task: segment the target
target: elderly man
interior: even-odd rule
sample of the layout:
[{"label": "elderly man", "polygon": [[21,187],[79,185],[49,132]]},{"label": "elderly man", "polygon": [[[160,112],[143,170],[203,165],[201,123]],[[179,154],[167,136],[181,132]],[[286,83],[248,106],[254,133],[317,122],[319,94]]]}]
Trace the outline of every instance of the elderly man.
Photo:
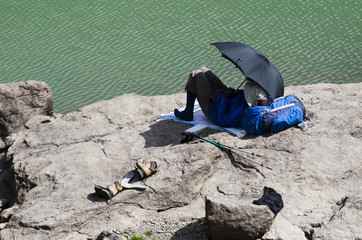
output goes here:
[{"label": "elderly man", "polygon": [[270,103],[271,99],[265,90],[253,81],[248,81],[245,86],[244,90],[237,90],[230,88],[223,84],[221,80],[213,73],[209,67],[205,66],[197,70],[191,72],[186,85],[186,107],[184,111],[174,110],[175,116],[186,121],[193,121],[193,111],[195,100],[197,99],[204,114],[209,119],[221,127],[241,127],[241,121],[244,110],[249,106],[266,105]]}]

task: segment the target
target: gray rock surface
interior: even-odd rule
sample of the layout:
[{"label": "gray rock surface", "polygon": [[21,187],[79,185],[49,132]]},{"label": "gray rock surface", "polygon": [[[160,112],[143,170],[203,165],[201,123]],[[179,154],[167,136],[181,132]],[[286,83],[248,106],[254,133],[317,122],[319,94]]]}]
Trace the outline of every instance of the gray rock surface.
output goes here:
[{"label": "gray rock surface", "polygon": [[15,83],[0,84],[0,136],[7,136],[12,133],[25,129],[24,124],[33,117],[39,115],[43,115],[52,116],[53,112],[53,103],[52,92],[49,86],[44,82],[34,81],[30,80],[25,82]]},{"label": "gray rock surface", "polygon": [[292,224],[288,221],[280,214],[278,214],[275,218],[271,227],[268,232],[264,234],[263,239],[266,240],[284,239],[293,240],[306,240],[305,233],[302,229]]},{"label": "gray rock surface", "polygon": [[255,186],[255,183],[240,182],[236,183],[220,184],[215,191],[209,192],[206,196],[205,209],[208,226],[213,240],[236,240],[240,239],[251,240],[262,237],[269,229],[275,214],[265,205],[258,205],[252,204],[253,200],[259,199],[264,194],[260,190],[260,186]]},{"label": "gray rock surface", "polygon": [[[242,158],[228,154],[208,143],[198,140],[185,144],[180,144],[181,132],[192,126],[171,121],[156,121],[160,114],[169,112],[184,105],[185,94],[148,97],[129,94],[90,105],[71,113],[51,117],[42,115],[30,118],[23,130],[12,134],[6,138],[7,151],[2,153],[0,178],[7,171],[3,178],[10,182],[8,189],[12,194],[11,204],[2,209],[0,216],[0,239],[93,239],[120,238],[134,235],[143,236],[147,239],[209,239],[210,233],[205,216],[205,200],[207,195],[218,192],[224,184],[242,184],[241,188],[249,186],[261,193],[264,185],[273,188],[283,196],[284,207],[274,220],[269,231],[262,238],[286,239],[286,233],[303,231],[305,239],[353,239],[362,236],[361,217],[362,131],[362,83],[341,85],[323,84],[285,88],[286,94],[294,94],[302,99],[314,126],[302,131],[297,128],[291,128],[274,135],[250,136],[240,139],[227,133],[208,130],[202,133],[204,137],[257,153],[264,157],[250,156],[274,169],[266,169]],[[158,172],[144,181],[150,187],[144,191],[125,190],[107,202],[94,196],[94,184],[107,185],[122,178],[133,166],[136,161],[157,161],[159,167]],[[280,227],[280,221],[285,223],[286,228]],[[347,196],[347,200],[340,202]]]}]

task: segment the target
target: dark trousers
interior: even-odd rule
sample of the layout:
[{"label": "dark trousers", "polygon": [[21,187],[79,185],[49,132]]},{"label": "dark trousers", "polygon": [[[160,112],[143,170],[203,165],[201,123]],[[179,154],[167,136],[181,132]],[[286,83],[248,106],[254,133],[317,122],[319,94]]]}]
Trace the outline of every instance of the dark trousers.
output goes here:
[{"label": "dark trousers", "polygon": [[185,89],[196,95],[196,97],[204,114],[211,120],[209,113],[210,108],[216,99],[219,94],[228,88],[222,82],[208,67],[203,67],[190,73],[187,84]]}]

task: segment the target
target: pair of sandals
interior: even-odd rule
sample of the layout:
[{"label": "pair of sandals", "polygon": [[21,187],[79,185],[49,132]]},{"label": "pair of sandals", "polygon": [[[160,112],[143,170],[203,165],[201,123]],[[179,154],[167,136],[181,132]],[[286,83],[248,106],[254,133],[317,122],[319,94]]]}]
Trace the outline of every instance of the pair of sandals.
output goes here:
[{"label": "pair of sandals", "polygon": [[135,162],[135,169],[127,173],[121,181],[121,182],[117,181],[112,184],[105,187],[99,185],[95,185],[95,191],[96,195],[107,200],[112,198],[118,194],[121,191],[125,189],[139,189],[144,190],[148,187],[144,183],[138,182],[146,178],[157,172],[157,163],[154,161],[144,164],[140,162]]}]

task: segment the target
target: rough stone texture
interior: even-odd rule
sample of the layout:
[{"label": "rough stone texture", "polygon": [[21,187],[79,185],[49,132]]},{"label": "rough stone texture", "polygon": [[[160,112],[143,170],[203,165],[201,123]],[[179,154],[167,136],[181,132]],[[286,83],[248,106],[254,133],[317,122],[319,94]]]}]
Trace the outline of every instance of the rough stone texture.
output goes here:
[{"label": "rough stone texture", "polygon": [[[148,239],[208,239],[210,235],[205,218],[205,199],[208,194],[219,192],[223,184],[239,183],[261,192],[256,198],[260,197],[264,185],[276,189],[283,196],[284,208],[278,213],[287,223],[286,229],[277,226],[278,222],[275,218],[269,232],[263,238],[267,240],[271,233],[277,239],[285,239],[287,233],[301,229],[307,239],[353,239],[362,236],[360,224],[361,215],[362,135],[362,83],[341,85],[323,84],[285,88],[286,94],[294,94],[301,98],[314,125],[304,132],[297,128],[291,128],[274,135],[250,136],[240,139],[227,133],[208,130],[200,135],[216,141],[258,153],[264,157],[249,156],[269,166],[274,170],[266,169],[244,159],[227,153],[208,143],[196,140],[186,144],[180,144],[181,132],[192,126],[171,121],[155,121],[161,113],[166,113],[184,105],[185,95],[144,97],[130,94],[93,104],[71,113],[52,117],[36,116],[26,123],[27,129],[6,137],[7,151],[2,154],[0,177],[11,183],[7,185],[13,197],[8,205],[0,214],[0,239],[95,239],[99,236],[122,239],[126,236],[141,235]],[[159,171],[144,182],[150,187],[146,191],[125,190],[108,202],[94,196],[94,184],[106,185],[122,178],[127,171],[132,170],[135,161],[158,161]],[[145,236],[146,230],[153,230],[152,237]],[[347,196],[347,200],[340,202]]]},{"label": "rough stone texture", "polygon": [[53,103],[52,92],[49,86],[44,82],[34,81],[30,80],[30,81],[15,83],[0,84],[0,135],[4,137],[24,129],[25,128],[24,124],[35,115],[46,115],[51,116],[53,113]]},{"label": "rough stone texture", "polygon": [[283,218],[282,214],[277,214],[277,215],[274,220],[272,226],[268,232],[261,239],[268,240],[282,239],[295,240],[308,240],[305,236],[305,232],[300,228],[290,223],[290,222]]},{"label": "rough stone texture", "polygon": [[237,239],[253,240],[262,237],[269,229],[272,223],[274,216],[273,212],[266,205],[260,205],[262,206],[252,204],[253,200],[260,198],[263,194],[259,187],[252,183],[247,185],[246,182],[239,182],[237,183],[222,184],[217,187],[217,191],[212,191],[206,195],[206,218],[210,231],[213,240],[239,240]]},{"label": "rough stone texture", "polygon": [[[52,116],[53,112],[53,105],[52,92],[47,83],[35,81],[28,81],[26,82],[11,83],[5,84],[0,84],[0,210],[7,208],[13,204],[14,193],[11,190],[14,184],[10,177],[12,173],[12,163],[6,161],[6,151],[9,145],[5,138],[9,134],[18,132],[27,128],[26,123],[34,117],[45,116]],[[7,219],[2,216],[0,219]]]},{"label": "rough stone texture", "polygon": [[302,229],[307,237],[320,240],[327,239],[357,239],[357,237],[361,237],[361,223],[360,219],[362,219],[362,205],[361,188],[357,188],[350,196],[346,196],[335,203],[327,205],[325,208],[315,209],[302,215],[292,218],[291,219],[292,223]]},{"label": "rough stone texture", "polygon": [[[352,239],[357,237],[361,237],[361,235],[357,235],[353,233],[361,232],[362,225],[361,221],[362,217],[362,199],[361,192],[359,192],[359,195],[354,194],[354,196],[350,196],[350,200],[348,200],[344,203],[336,202],[338,203],[332,206],[333,214],[329,220],[323,220],[320,231],[316,231],[315,239]],[[348,230],[340,228],[347,222],[350,224],[347,226]]]}]

